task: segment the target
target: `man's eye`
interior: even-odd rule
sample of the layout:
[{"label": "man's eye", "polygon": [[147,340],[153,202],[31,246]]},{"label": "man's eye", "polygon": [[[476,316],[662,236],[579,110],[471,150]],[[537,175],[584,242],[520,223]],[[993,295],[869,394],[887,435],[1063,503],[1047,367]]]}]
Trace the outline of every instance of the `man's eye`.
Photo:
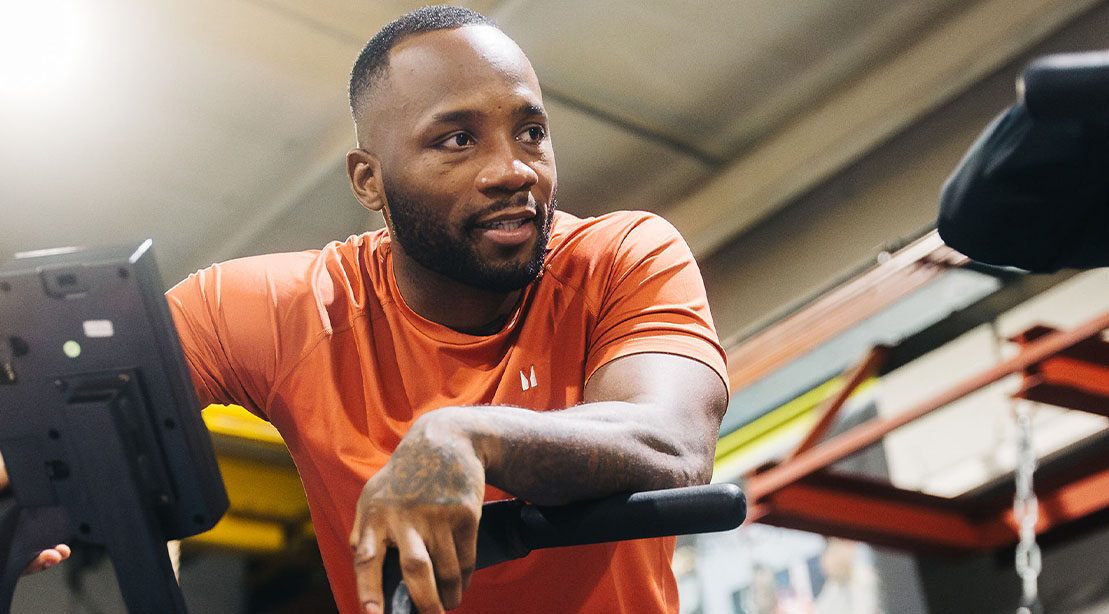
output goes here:
[{"label": "man's eye", "polygon": [[546,135],[545,129],[541,126],[531,126],[521,133],[520,139],[529,142],[537,142],[543,139]]},{"label": "man's eye", "polygon": [[473,145],[474,140],[468,133],[457,133],[449,137],[444,141],[444,145],[453,148],[464,148]]}]

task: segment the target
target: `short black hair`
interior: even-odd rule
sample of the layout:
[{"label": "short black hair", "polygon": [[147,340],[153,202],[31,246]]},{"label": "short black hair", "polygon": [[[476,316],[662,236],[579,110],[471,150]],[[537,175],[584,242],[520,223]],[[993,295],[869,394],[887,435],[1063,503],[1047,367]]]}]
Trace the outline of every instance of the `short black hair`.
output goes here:
[{"label": "short black hair", "polygon": [[390,52],[395,45],[412,35],[439,30],[456,28],[469,25],[486,25],[497,27],[495,23],[479,13],[469,9],[453,6],[438,5],[425,7],[403,15],[385,26],[367,42],[356,61],[352,70],[349,86],[349,99],[352,115],[356,122],[361,108],[375,82],[383,75],[388,67]]}]

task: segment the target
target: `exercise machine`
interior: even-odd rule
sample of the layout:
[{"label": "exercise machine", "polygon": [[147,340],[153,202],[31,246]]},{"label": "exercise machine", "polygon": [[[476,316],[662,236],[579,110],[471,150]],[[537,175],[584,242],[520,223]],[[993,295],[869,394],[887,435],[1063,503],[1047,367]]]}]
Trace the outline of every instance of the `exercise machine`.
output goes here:
[{"label": "exercise machine", "polygon": [[210,529],[228,508],[228,499],[170,315],[148,240],[136,249],[54,250],[22,254],[0,269],[0,449],[9,473],[12,495],[0,506],[0,613],[7,614],[20,575],[42,550],[76,540],[104,546],[114,566],[122,597],[130,612],[184,613],[186,608],[166,549],[167,540],[183,538]]}]

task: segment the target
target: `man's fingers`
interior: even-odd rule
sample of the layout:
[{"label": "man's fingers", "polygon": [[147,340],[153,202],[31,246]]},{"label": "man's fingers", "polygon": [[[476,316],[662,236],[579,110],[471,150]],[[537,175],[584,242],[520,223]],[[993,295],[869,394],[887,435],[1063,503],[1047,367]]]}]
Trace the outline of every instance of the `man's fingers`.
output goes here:
[{"label": "man's fingers", "polygon": [[448,528],[443,527],[437,533],[429,551],[432,557],[439,598],[446,609],[453,609],[460,605],[464,588],[460,564],[453,536]]},{"label": "man's fingers", "polygon": [[42,551],[30,565],[23,571],[23,575],[40,572],[53,566],[68,558],[71,554],[71,550],[69,546],[64,544],[60,544],[53,548]]},{"label": "man's fingers", "polygon": [[71,549],[68,545],[64,544],[60,544],[55,547],[55,550],[61,554],[63,560],[68,558],[71,554]]},{"label": "man's fingers", "polygon": [[0,495],[4,495],[9,483],[9,479],[4,461],[2,456],[0,456]]},{"label": "man's fingers", "polygon": [[472,528],[467,526],[456,531],[452,537],[461,571],[461,588],[463,592],[469,585],[476,566],[476,530],[477,522],[475,521]]},{"label": "man's fingers", "polygon": [[378,539],[374,531],[370,530],[356,535],[352,535],[352,544],[354,568],[359,598],[365,614],[381,614],[384,610],[384,603],[382,595],[382,567],[385,549],[385,545],[382,540]]},{"label": "man's fingers", "polygon": [[445,614],[439,598],[432,559],[422,537],[416,529],[407,526],[397,537],[397,545],[402,575],[413,603],[421,614]]}]

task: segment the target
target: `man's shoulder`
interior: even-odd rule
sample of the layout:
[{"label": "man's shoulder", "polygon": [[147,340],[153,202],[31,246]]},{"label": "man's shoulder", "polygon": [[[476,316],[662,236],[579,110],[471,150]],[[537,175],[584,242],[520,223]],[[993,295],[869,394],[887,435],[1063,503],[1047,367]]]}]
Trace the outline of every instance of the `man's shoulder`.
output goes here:
[{"label": "man's shoulder", "polygon": [[579,218],[569,214],[561,214],[556,217],[550,240],[545,275],[557,279],[563,284],[580,290],[603,295],[608,284],[624,278],[634,271],[670,264],[691,261],[692,257],[680,234],[668,221],[653,213],[642,211],[617,211],[595,217]]},{"label": "man's shoulder", "polygon": [[319,249],[248,256],[214,264],[193,274],[169,291],[170,297],[187,295],[200,296],[209,304],[218,303],[224,308],[254,310],[261,308],[277,312],[304,310],[330,312],[335,316],[335,310],[348,311],[352,302],[363,302],[366,288],[374,286],[374,278],[380,269],[378,253],[386,242],[383,231],[375,231],[352,236],[343,241],[335,241]]},{"label": "man's shoulder", "polygon": [[552,253],[566,251],[578,257],[600,256],[617,253],[621,250],[633,248],[636,244],[658,240],[680,239],[680,234],[667,220],[652,212],[633,210],[620,210],[593,217],[580,218],[568,213],[556,212],[550,244]]}]

